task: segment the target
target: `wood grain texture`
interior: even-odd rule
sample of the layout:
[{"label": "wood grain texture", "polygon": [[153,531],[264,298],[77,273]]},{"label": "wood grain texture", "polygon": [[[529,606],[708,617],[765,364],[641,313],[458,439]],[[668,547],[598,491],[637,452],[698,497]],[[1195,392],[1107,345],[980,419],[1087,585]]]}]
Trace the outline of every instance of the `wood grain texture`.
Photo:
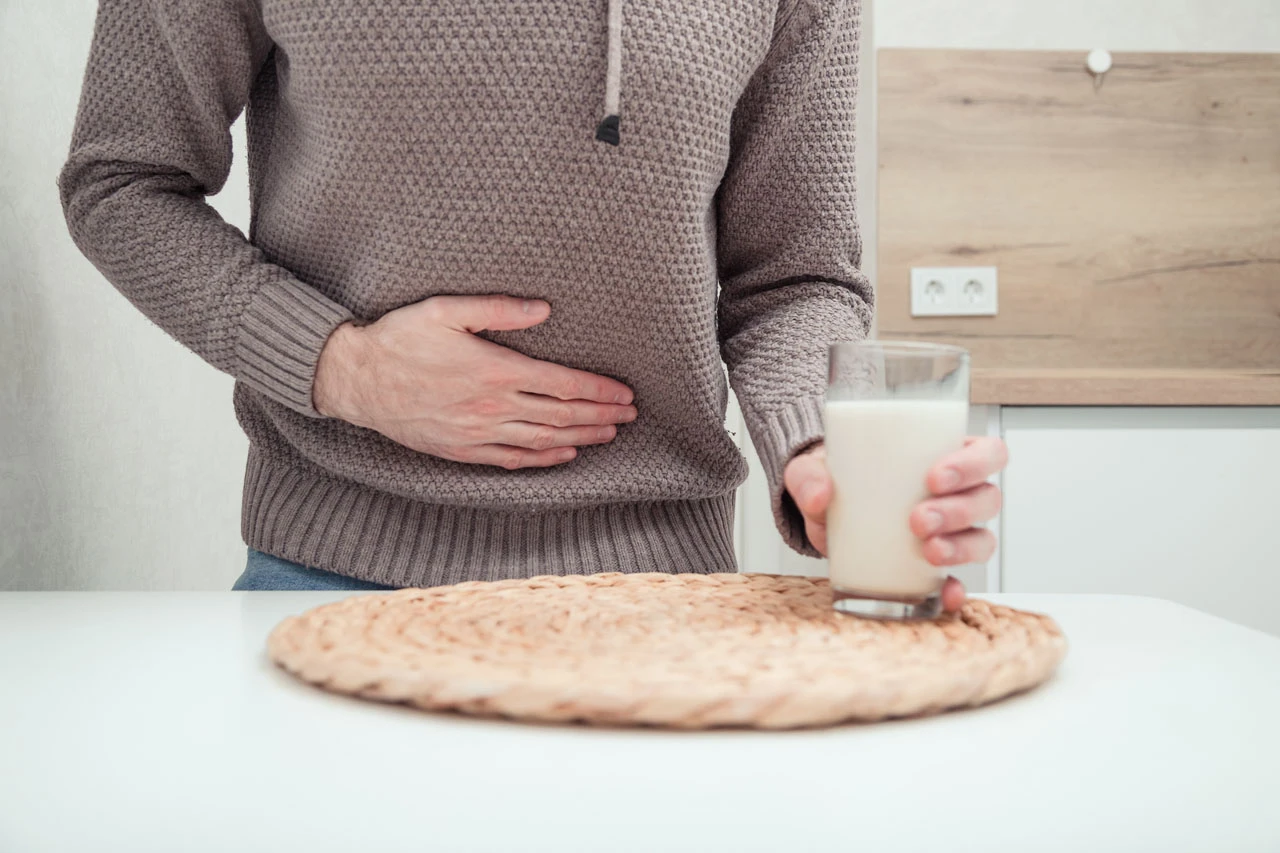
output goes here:
[{"label": "wood grain texture", "polygon": [[[1280,55],[1220,54],[1115,54],[1113,68],[1097,92],[1083,66],[1084,53],[893,49],[879,52],[879,333],[882,338],[932,339],[961,344],[974,352],[975,401],[993,403],[1021,401],[1121,403],[1280,402],[1273,373],[1280,368]],[[992,265],[999,267],[1000,314],[989,318],[911,318],[909,310],[910,267]],[[1038,380],[1072,397],[1058,400],[1032,386]],[[1144,370],[1176,370],[1154,385]],[[1078,376],[1039,374],[1040,370],[1085,371]]]},{"label": "wood grain texture", "polygon": [[978,368],[972,372],[971,399],[974,404],[1027,405],[1072,405],[1089,406],[1112,405],[1154,406],[1190,405],[1195,406],[1261,406],[1280,405],[1280,370],[1174,370],[1131,368],[1102,369],[1022,369]]}]

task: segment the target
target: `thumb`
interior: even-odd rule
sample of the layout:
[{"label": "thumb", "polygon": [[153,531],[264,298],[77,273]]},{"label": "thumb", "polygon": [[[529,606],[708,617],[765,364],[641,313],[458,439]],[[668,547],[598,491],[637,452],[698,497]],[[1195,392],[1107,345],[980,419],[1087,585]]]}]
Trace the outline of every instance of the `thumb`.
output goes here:
[{"label": "thumb", "polygon": [[523,299],[500,295],[479,296],[438,296],[427,299],[423,303],[429,310],[429,315],[445,326],[470,333],[488,330],[495,331],[524,329],[540,324],[550,316],[550,305],[543,300]]},{"label": "thumb", "polygon": [[825,454],[820,447],[813,451],[802,453],[793,458],[787,465],[784,472],[784,482],[787,490],[804,516],[820,520],[824,518],[832,495],[832,483],[825,464]]}]

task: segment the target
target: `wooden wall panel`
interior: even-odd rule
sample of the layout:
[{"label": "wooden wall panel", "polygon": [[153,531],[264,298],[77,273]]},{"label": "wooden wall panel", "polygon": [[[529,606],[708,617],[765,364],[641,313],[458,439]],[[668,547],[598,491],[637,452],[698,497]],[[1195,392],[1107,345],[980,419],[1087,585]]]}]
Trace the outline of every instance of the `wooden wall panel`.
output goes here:
[{"label": "wooden wall panel", "polygon": [[[878,320],[880,337],[948,340],[969,347],[989,392],[983,402],[1000,402],[999,377],[1027,382],[1025,370],[1062,378],[1077,369],[1099,378],[1132,369],[1166,370],[1185,379],[1187,371],[1226,371],[1235,376],[1259,376],[1280,389],[1280,56],[1239,54],[1119,54],[1098,91],[1083,67],[1084,53],[891,49],[879,51],[879,227]],[[1000,314],[993,318],[911,318],[909,311],[909,267],[991,265],[999,268]]]}]

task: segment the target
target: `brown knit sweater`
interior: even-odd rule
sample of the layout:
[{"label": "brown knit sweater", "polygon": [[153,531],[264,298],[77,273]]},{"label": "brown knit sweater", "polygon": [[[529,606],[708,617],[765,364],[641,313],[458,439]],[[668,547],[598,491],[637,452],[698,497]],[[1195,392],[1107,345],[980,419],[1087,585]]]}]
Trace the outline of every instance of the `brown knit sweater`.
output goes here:
[{"label": "brown knit sweater", "polygon": [[[782,467],[797,450],[820,438],[827,344],[866,335],[873,297],[860,267],[853,166],[858,0],[659,0],[622,6],[621,41],[609,46],[607,0],[359,0],[101,0],[71,152],[58,184],[76,245],[131,302],[173,337],[237,380],[234,406],[251,443],[244,495],[243,536],[254,548],[324,569],[394,586],[604,570],[733,571],[732,499],[746,466],[723,425],[727,392],[722,357],[769,478],[780,530],[792,547],[808,549],[799,520],[781,488]],[[547,469],[509,470],[444,461],[314,411],[311,392],[318,355],[334,327],[445,293],[532,296],[552,303],[551,319],[539,327],[490,337],[526,355],[617,378],[634,389],[639,418],[607,445],[583,448],[575,462]],[[247,105],[253,224],[247,239],[205,203],[228,177],[232,153],[229,126]],[[620,145],[597,140],[610,61],[620,53]]]}]

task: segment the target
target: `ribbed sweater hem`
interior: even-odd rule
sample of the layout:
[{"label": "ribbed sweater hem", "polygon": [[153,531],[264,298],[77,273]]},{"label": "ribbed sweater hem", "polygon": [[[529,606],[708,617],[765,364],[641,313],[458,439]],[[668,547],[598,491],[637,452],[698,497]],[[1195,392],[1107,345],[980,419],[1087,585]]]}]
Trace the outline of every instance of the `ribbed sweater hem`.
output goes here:
[{"label": "ribbed sweater hem", "polygon": [[270,461],[251,446],[245,480],[242,525],[244,541],[252,548],[315,568],[394,587],[431,586],[468,581],[615,571],[720,573],[737,571],[733,545],[734,493],[698,500],[620,503],[570,510],[500,512],[418,502]]}]

